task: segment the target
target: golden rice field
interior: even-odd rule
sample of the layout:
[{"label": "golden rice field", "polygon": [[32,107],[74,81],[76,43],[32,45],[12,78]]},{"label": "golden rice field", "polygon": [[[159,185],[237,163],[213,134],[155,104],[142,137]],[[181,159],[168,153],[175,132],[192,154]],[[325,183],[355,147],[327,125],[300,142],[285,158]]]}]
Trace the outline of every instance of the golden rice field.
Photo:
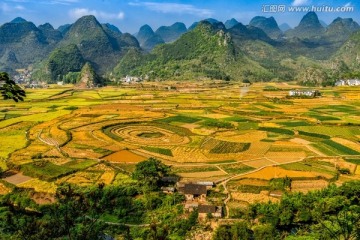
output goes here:
[{"label": "golden rice field", "polygon": [[[294,188],[314,189],[319,188],[334,180],[337,171],[331,159],[336,159],[338,168],[350,169],[350,174],[346,176],[340,173],[339,179],[352,179],[360,178],[359,167],[356,163],[348,163],[344,159],[358,158],[360,154],[360,121],[359,88],[334,88],[324,89],[322,98],[313,99],[287,99],[288,90],[303,87],[294,85],[284,85],[276,83],[256,83],[249,87],[249,91],[241,94],[241,88],[238,83],[223,84],[217,83],[222,89],[215,88],[212,82],[207,81],[179,83],[170,81],[165,84],[176,87],[174,91],[163,90],[162,83],[143,83],[141,88],[136,86],[110,87],[85,90],[74,89],[71,85],[63,86],[52,86],[48,89],[30,89],[24,102],[16,103],[0,100],[0,166],[4,171],[10,166],[21,171],[22,167],[40,160],[51,163],[49,168],[39,169],[38,175],[28,182],[22,183],[20,187],[33,188],[38,192],[54,193],[57,185],[64,182],[86,186],[99,183],[112,184],[127,184],[133,181],[128,175],[116,172],[115,167],[131,172],[135,164],[150,157],[154,157],[170,165],[181,165],[185,170],[176,172],[181,176],[188,179],[221,181],[231,177],[236,184],[257,186],[276,178],[288,177],[301,180],[294,182]],[[233,196],[242,202],[247,197],[259,200],[268,199],[264,194],[240,196],[241,192],[235,192]],[[325,163],[307,163],[317,157],[325,158]],[[279,91],[265,91],[267,86],[278,87]],[[107,161],[106,165],[93,164],[97,161]],[[52,178],[48,174],[60,174]],[[193,166],[200,163],[201,168]],[[324,180],[313,180],[320,177]]]}]

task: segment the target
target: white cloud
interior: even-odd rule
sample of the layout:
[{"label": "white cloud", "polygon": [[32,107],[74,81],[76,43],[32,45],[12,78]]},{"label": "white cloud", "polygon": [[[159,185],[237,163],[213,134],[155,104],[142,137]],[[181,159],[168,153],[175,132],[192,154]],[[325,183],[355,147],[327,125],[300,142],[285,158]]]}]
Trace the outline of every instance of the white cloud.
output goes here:
[{"label": "white cloud", "polygon": [[163,2],[165,3],[151,2],[139,2],[135,1],[137,2],[129,2],[129,5],[133,6],[137,6],[144,7],[148,8],[149,10],[164,13],[169,13],[186,14],[195,15],[203,17],[209,17],[213,15],[213,11],[208,9],[198,8],[194,6],[189,4],[169,3]]},{"label": "white cloud", "polygon": [[107,20],[121,20],[125,18],[125,13],[121,11],[117,13],[110,13],[101,11],[86,9],[88,8],[77,8],[69,11],[69,16],[74,19],[77,19],[83,16],[89,15],[93,15],[97,18],[99,18]]},{"label": "white cloud", "polygon": [[0,12],[9,13],[9,12],[22,11],[26,9],[21,5],[15,5],[15,6],[7,4],[8,3],[0,3]]},{"label": "white cloud", "polygon": [[20,5],[17,5],[13,8],[16,10],[22,11],[25,10],[25,7],[24,7]]},{"label": "white cloud", "polygon": [[294,0],[294,3],[293,1],[292,6],[301,6],[306,5],[310,3],[310,0]]}]

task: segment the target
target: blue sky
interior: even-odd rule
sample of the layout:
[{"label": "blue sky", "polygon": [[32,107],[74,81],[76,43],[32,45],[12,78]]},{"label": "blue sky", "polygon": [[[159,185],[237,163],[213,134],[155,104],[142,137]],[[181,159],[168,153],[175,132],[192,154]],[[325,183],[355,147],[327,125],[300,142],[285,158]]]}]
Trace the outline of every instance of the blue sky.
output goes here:
[{"label": "blue sky", "polygon": [[[345,18],[350,17],[360,23],[360,16],[359,12],[360,4],[358,0],[322,0],[318,1],[314,0],[264,0],[255,1],[245,0],[187,0],[183,1],[175,0],[167,0],[163,1],[153,0],[0,0],[0,24],[10,21],[14,18],[20,16],[38,25],[48,22],[52,24],[55,28],[63,24],[72,23],[78,18],[85,15],[95,15],[101,23],[109,22],[117,26],[121,31],[133,33],[137,32],[140,27],[145,24],[149,24],[155,30],[162,25],[170,25],[178,21],[184,22],[188,27],[195,21],[211,17],[223,21],[232,18],[236,19],[244,24],[248,24],[251,19],[255,16],[275,17],[279,25],[286,22],[291,26],[296,26],[306,12],[304,11],[299,13],[289,12],[291,7],[313,6],[318,7],[351,7],[350,12],[324,12],[325,10],[318,9],[319,18],[327,23],[339,16]],[[273,6],[282,10],[274,10]],[[285,6],[285,10],[278,7]]]}]

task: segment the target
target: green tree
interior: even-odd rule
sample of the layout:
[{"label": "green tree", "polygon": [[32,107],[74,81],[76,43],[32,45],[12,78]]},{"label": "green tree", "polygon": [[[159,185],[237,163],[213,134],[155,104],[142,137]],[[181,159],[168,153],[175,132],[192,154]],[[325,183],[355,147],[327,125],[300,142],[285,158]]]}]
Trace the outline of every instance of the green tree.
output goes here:
[{"label": "green tree", "polygon": [[10,79],[8,74],[5,72],[1,72],[0,75],[0,92],[2,96],[5,100],[9,99],[13,99],[16,102],[25,100],[24,99],[24,97],[26,97],[25,91],[18,86],[14,81]]},{"label": "green tree", "polygon": [[144,161],[137,164],[134,172],[133,173],[132,177],[137,180],[144,185],[149,187],[152,188],[157,188],[160,182],[161,178],[169,174],[170,170],[171,169],[160,161],[154,158],[151,158],[145,161]]}]

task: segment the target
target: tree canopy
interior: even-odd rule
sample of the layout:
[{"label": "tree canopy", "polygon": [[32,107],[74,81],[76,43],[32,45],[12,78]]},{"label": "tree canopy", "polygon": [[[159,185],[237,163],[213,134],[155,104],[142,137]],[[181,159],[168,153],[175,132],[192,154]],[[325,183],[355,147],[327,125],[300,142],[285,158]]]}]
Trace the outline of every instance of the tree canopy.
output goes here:
[{"label": "tree canopy", "polygon": [[25,91],[18,86],[14,81],[10,79],[8,74],[5,72],[1,72],[0,75],[0,92],[3,98],[3,99],[7,100],[8,99],[12,99],[16,102],[21,101],[23,101],[26,96]]},{"label": "tree canopy", "polygon": [[160,161],[154,158],[149,158],[148,160],[141,162],[137,164],[134,172],[133,173],[133,178],[139,181],[143,184],[148,186],[152,188],[156,188],[158,185],[162,177],[166,176],[169,172],[170,170],[171,169]]}]

